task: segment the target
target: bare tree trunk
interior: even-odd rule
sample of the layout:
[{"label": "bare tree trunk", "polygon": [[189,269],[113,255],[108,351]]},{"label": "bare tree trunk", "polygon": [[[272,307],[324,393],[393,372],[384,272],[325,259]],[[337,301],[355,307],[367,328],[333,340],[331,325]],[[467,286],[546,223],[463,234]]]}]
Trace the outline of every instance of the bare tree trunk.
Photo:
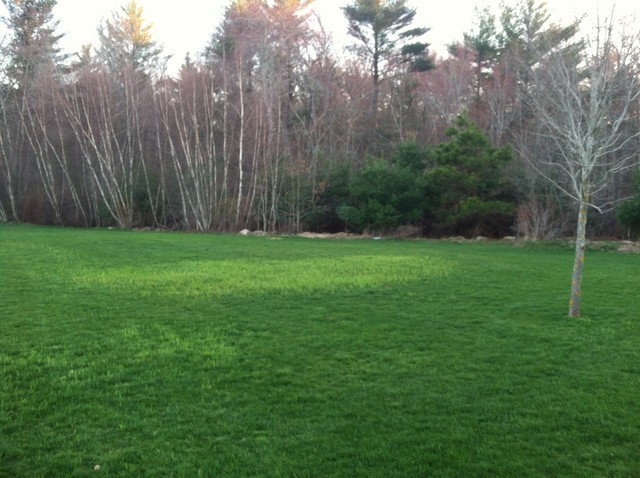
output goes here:
[{"label": "bare tree trunk", "polygon": [[[65,113],[80,148],[85,163],[91,175],[93,187],[97,189],[104,205],[120,228],[131,228],[133,218],[134,154],[133,131],[125,131],[123,136],[119,126],[114,123],[126,114],[124,129],[139,127],[131,116],[131,104],[123,111],[112,105],[113,93],[109,87],[107,78],[97,77],[94,90],[89,92],[89,97],[85,99],[78,89],[74,90],[70,101],[65,106]],[[125,102],[133,101],[132,96],[127,92]]]},{"label": "bare tree trunk", "polygon": [[[586,231],[588,207],[589,203],[588,191],[584,191],[580,201],[577,227],[576,233],[575,256],[572,277],[572,282],[569,306],[569,317],[576,318],[580,316],[582,280],[586,245]],[[588,189],[588,185],[583,185],[584,189]]]},{"label": "bare tree trunk", "polygon": [[[55,83],[47,84],[43,82],[37,90],[32,91],[24,101],[21,110],[21,125],[31,147],[45,193],[53,210],[57,224],[62,225],[65,221],[62,210],[66,198],[64,194],[67,190],[76,211],[76,221],[81,216],[85,226],[87,222],[87,217],[78,192],[70,173],[69,160],[65,146],[64,129],[59,112],[59,106],[61,99]],[[45,95],[42,88],[47,87],[51,88],[51,95]]]},{"label": "bare tree trunk", "polygon": [[[9,201],[10,213],[14,221],[19,221],[19,216],[16,196],[14,176],[14,166],[16,153],[13,138],[12,125],[8,118],[6,104],[4,96],[0,94],[0,110],[2,114],[0,132],[0,164],[2,167],[0,178],[4,179],[2,184],[8,196]],[[0,203],[1,218],[5,223],[9,218],[3,205]]]},{"label": "bare tree trunk", "polygon": [[[161,223],[163,226],[167,226],[167,212],[165,209],[165,205],[167,197],[167,174],[165,170],[165,150],[161,136],[162,132],[160,117],[160,110],[156,103],[154,115],[155,123],[155,144],[158,156],[157,160],[159,171],[159,183],[156,201],[156,207],[161,208],[162,214],[162,219]],[[155,93],[153,96],[155,102],[156,95]]]},{"label": "bare tree trunk", "polygon": [[221,213],[220,208],[219,174],[217,166],[216,134],[217,120],[215,116],[217,109],[215,86],[211,76],[194,71],[191,76],[183,78],[174,92],[165,91],[157,101],[160,121],[164,129],[163,134],[169,146],[169,155],[175,174],[175,180],[179,191],[183,222],[187,228],[193,228],[199,231],[212,230],[219,222]]},{"label": "bare tree trunk", "polygon": [[57,195],[60,189],[53,171],[52,165],[49,160],[51,153],[47,139],[47,135],[46,120],[42,119],[42,115],[38,115],[38,120],[33,117],[38,113],[30,111],[30,108],[24,100],[21,110],[21,124],[32,150],[45,194],[54,213],[56,225],[62,225],[62,219],[60,203]]},{"label": "bare tree trunk", "polygon": [[235,226],[239,225],[240,214],[242,202],[243,188],[243,164],[245,119],[244,85],[243,84],[242,65],[238,69],[238,82],[240,106],[240,118],[238,148],[238,187],[235,218]]},{"label": "bare tree trunk", "polygon": [[269,231],[276,232],[278,224],[280,187],[281,186],[280,171],[281,151],[282,129],[282,107],[279,101],[277,106],[276,133],[275,131],[276,140],[275,152],[272,163],[272,181],[270,194]]},{"label": "bare tree trunk", "polygon": [[222,180],[222,188],[220,198],[221,204],[226,204],[228,183],[229,167],[229,162],[230,162],[228,145],[230,132],[229,129],[229,103],[230,99],[228,83],[227,60],[223,50],[222,76],[223,82],[223,113],[222,136],[223,179]]},{"label": "bare tree trunk", "polygon": [[258,172],[258,159],[260,143],[260,139],[262,126],[261,116],[256,113],[255,132],[251,169],[250,191],[248,193],[248,199],[245,206],[245,217],[247,221],[251,218],[255,202],[257,188]]}]

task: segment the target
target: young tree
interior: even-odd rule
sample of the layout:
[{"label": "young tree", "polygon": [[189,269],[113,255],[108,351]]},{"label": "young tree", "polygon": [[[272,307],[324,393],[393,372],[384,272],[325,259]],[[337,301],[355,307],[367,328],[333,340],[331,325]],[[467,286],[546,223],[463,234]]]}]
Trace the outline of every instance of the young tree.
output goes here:
[{"label": "young tree", "polygon": [[352,4],[342,8],[348,22],[348,33],[358,41],[359,45],[353,49],[367,62],[370,67],[373,81],[372,108],[375,117],[378,108],[380,85],[385,73],[385,66],[397,62],[407,64],[410,71],[425,71],[434,67],[428,55],[428,44],[417,40],[430,30],[422,27],[412,27],[416,14],[416,10],[408,7],[406,0],[354,0]]},{"label": "young tree", "polygon": [[543,160],[549,156],[550,141],[535,133],[542,127],[532,104],[531,96],[535,91],[534,79],[536,72],[543,68],[545,59],[552,52],[562,52],[567,58],[578,53],[582,47],[577,36],[579,21],[560,24],[555,23],[544,2],[537,0],[520,0],[515,2],[503,2],[501,6],[498,36],[499,51],[498,62],[493,68],[491,79],[486,85],[483,100],[488,114],[488,128],[494,141],[512,144],[518,160],[514,166],[518,177],[519,198],[518,229],[526,235],[531,234],[538,238],[548,237],[560,234],[566,229],[566,218],[562,207],[551,207],[560,203],[557,194],[540,173],[550,174]]},{"label": "young tree", "polygon": [[536,71],[537,94],[533,98],[533,104],[547,135],[556,145],[557,161],[548,161],[546,165],[556,171],[560,180],[548,175],[544,176],[577,204],[579,210],[576,231],[576,242],[569,310],[569,317],[580,316],[581,294],[586,238],[587,214],[590,207],[602,210],[606,206],[598,195],[606,188],[610,178],[638,161],[637,154],[640,131],[631,132],[626,127],[632,119],[632,109],[640,98],[638,63],[638,35],[625,35],[612,18],[597,24],[593,35],[585,39],[585,50],[579,58],[560,49],[550,54],[543,67]]},{"label": "young tree", "polygon": [[349,186],[350,197],[347,202],[338,208],[338,216],[349,226],[359,232],[366,230],[378,233],[390,232],[403,225],[418,225],[423,209],[422,175],[428,153],[414,144],[402,144],[398,148],[390,164],[381,159],[373,159],[358,173],[352,177]]},{"label": "young tree", "polygon": [[512,186],[504,168],[513,158],[510,147],[497,148],[491,145],[489,138],[465,115],[458,116],[454,127],[447,130],[448,141],[440,144],[433,149],[431,159],[433,166],[425,173],[426,209],[427,227],[430,232],[436,234],[487,235],[496,236],[507,233],[513,222],[514,201]]}]

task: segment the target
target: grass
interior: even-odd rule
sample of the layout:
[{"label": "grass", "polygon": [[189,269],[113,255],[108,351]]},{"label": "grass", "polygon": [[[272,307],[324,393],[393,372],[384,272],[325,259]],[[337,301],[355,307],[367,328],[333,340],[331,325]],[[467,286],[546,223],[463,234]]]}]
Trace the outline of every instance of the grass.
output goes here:
[{"label": "grass", "polygon": [[345,477],[487,476],[640,477],[640,335],[639,256],[589,250],[586,261],[582,320],[566,319],[572,250],[497,244],[460,244],[426,241],[344,241],[62,229],[6,225],[0,227],[0,477],[114,476]]}]

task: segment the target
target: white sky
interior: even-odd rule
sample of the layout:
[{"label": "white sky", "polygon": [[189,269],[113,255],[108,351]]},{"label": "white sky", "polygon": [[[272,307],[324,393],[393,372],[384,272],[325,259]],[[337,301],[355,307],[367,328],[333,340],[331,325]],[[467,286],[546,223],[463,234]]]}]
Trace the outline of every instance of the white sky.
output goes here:
[{"label": "white sky", "polygon": [[[164,46],[166,54],[173,55],[168,68],[173,72],[182,64],[185,54],[189,51],[193,57],[205,47],[219,22],[223,11],[230,0],[136,0],[143,8],[145,17],[154,27],[155,39]],[[431,50],[445,56],[445,45],[461,38],[463,33],[472,29],[474,8],[488,6],[496,8],[500,0],[408,0],[408,5],[417,8],[416,26],[431,27],[426,39],[431,45]],[[59,33],[66,33],[61,45],[69,52],[80,51],[81,44],[97,44],[97,28],[101,20],[120,8],[128,0],[59,0],[53,14],[60,22]],[[546,0],[554,19],[563,20],[571,19],[584,13],[593,13],[599,9],[603,13],[609,14],[614,3],[618,12],[627,15],[634,13],[640,18],[640,2],[635,0]],[[333,30],[338,47],[348,41],[345,36],[346,22],[340,9],[352,0],[315,0],[315,8],[320,14],[325,26]]]}]

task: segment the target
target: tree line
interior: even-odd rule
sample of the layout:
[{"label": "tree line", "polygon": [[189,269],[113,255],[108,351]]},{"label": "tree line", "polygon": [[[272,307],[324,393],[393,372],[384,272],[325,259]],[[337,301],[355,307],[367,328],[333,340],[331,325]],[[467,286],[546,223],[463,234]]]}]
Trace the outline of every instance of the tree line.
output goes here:
[{"label": "tree line", "polygon": [[390,232],[407,227],[422,235],[557,237],[574,231],[576,220],[586,228],[588,207],[596,211],[588,223],[596,235],[625,236],[638,232],[640,213],[638,202],[639,122],[638,34],[609,19],[595,24],[588,18],[565,25],[556,24],[543,3],[532,0],[504,3],[498,12],[476,10],[474,28],[450,45],[446,58],[429,53],[428,28],[416,24],[416,12],[402,0],[353,0],[343,8],[352,42],[347,52],[338,52],[309,0],[233,0],[199,56],[187,56],[178,74],[167,74],[166,57],[140,7],[132,0],[98,25],[99,44],[71,55],[60,50],[54,0],[2,0],[7,34],[0,48],[0,220],[84,227],[108,226],[165,228],[204,231],[231,231],[245,228],[277,232],[324,231]]}]

